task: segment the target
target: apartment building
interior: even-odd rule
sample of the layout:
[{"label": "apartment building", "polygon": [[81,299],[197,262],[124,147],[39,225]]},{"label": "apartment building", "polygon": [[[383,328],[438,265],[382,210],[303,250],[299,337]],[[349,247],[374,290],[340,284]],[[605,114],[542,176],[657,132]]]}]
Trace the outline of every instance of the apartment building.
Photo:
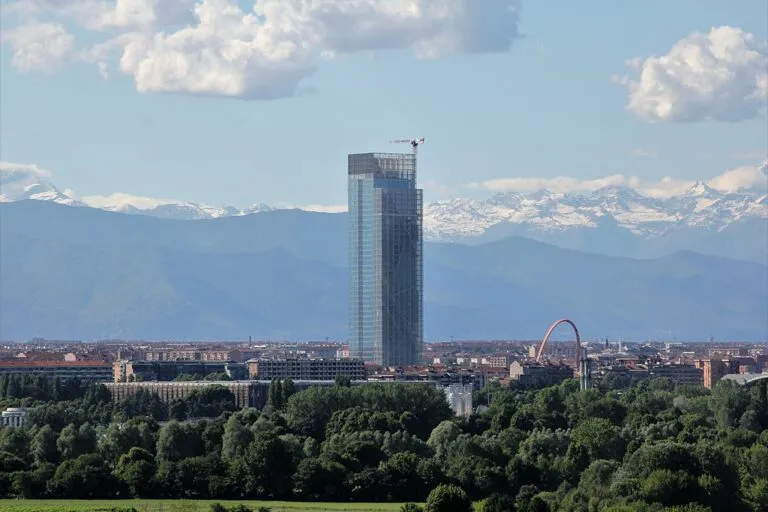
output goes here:
[{"label": "apartment building", "polygon": [[517,381],[522,385],[528,387],[543,387],[557,385],[566,380],[574,378],[574,369],[568,365],[530,362],[524,362],[514,361],[509,368],[509,376],[510,380]]},{"label": "apartment building", "polygon": [[677,384],[688,385],[700,385],[704,384],[704,373],[703,368],[698,368],[692,365],[681,365],[672,364],[668,365],[649,366],[649,377],[654,378],[667,377]]},{"label": "apartment building", "polygon": [[163,348],[141,349],[121,349],[118,353],[118,359],[145,362],[188,361],[213,362],[242,362],[242,354],[240,350],[199,348],[189,347],[161,347]]},{"label": "apartment building", "polygon": [[108,381],[112,380],[113,369],[112,364],[102,361],[73,361],[51,360],[6,360],[0,362],[0,375],[27,375],[44,376],[50,378],[72,378],[76,377],[84,381]]},{"label": "apartment building", "polygon": [[111,393],[113,402],[127,399],[141,389],[156,395],[164,402],[168,402],[186,397],[194,391],[213,385],[225,386],[234,396],[236,405],[241,408],[256,406],[255,389],[257,383],[250,381],[190,381],[168,382],[155,381],[153,382],[114,382],[104,384]]},{"label": "apartment building", "polygon": [[740,362],[737,360],[724,360],[717,357],[716,358],[698,359],[694,361],[695,368],[702,370],[702,381],[704,386],[710,389],[726,375],[740,372]]},{"label": "apartment building", "polygon": [[133,380],[150,381],[172,381],[180,375],[196,375],[202,377],[214,373],[224,373],[234,380],[243,380],[248,378],[247,368],[245,364],[222,361],[192,361],[184,360],[150,361],[119,360],[112,365],[111,380],[115,382],[129,382]]},{"label": "apartment building", "polygon": [[301,380],[333,381],[338,377],[348,377],[352,380],[366,380],[366,371],[364,361],[360,359],[320,359],[298,358],[287,358],[283,359],[265,359],[251,360],[247,362],[249,378],[260,380],[282,379]]}]

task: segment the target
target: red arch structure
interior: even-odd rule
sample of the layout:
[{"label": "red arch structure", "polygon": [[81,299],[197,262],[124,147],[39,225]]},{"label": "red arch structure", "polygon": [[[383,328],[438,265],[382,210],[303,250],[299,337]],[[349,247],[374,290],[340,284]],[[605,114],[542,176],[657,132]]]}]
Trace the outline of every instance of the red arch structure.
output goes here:
[{"label": "red arch structure", "polygon": [[537,354],[536,361],[541,363],[542,356],[547,343],[553,331],[561,324],[569,324],[574,330],[576,337],[576,344],[577,348],[576,355],[576,363],[578,364],[581,359],[581,344],[580,335],[578,329],[573,321],[563,318],[553,323],[547,331],[539,347]]}]

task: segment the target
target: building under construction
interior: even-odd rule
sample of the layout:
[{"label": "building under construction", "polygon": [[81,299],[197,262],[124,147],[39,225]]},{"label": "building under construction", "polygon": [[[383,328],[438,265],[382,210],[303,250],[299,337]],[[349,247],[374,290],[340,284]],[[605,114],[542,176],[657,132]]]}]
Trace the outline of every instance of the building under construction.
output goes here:
[{"label": "building under construction", "polygon": [[423,139],[408,141],[414,149],[413,154],[379,153],[354,154],[348,155],[349,257],[349,347],[351,357],[385,366],[409,366],[421,362],[423,339],[422,301],[423,297],[422,257],[422,190],[417,188],[416,149]]}]

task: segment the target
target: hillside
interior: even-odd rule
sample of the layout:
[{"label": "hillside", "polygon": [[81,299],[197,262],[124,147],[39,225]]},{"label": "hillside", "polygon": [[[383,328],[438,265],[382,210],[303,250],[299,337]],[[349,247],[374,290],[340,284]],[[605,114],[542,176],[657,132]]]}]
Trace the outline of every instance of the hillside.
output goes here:
[{"label": "hillside", "polygon": [[[286,210],[209,220],[183,221],[128,215],[38,201],[22,201],[0,205],[0,339],[22,339],[34,337],[95,339],[109,337],[159,339],[191,339],[298,338],[302,339],[345,338],[347,321],[346,216]],[[428,340],[449,338],[537,338],[556,317],[572,316],[587,338],[661,339],[673,336],[679,339],[765,339],[768,335],[768,266],[683,252],[657,259],[638,260],[581,253],[516,236],[493,242],[474,245],[425,243],[425,335]]]},{"label": "hillside", "polygon": [[[768,261],[768,201],[765,184],[734,190],[719,190],[704,182],[696,182],[668,197],[650,197],[630,187],[611,185],[588,192],[554,192],[544,189],[528,193],[510,192],[498,193],[487,199],[456,198],[424,203],[424,234],[427,241],[478,244],[515,236],[521,236],[565,248],[598,254],[646,258],[665,256],[683,250],[761,263]],[[44,175],[27,165],[0,169],[0,203],[32,200],[83,207],[91,207],[128,215],[180,220],[205,220],[248,217],[255,213],[276,213],[277,208],[259,202],[243,209],[228,205],[217,206],[180,200],[159,199],[121,194],[76,198],[61,191]],[[768,176],[768,162],[759,167],[753,167],[751,172]],[[303,219],[301,212],[296,211],[294,219]]]}]

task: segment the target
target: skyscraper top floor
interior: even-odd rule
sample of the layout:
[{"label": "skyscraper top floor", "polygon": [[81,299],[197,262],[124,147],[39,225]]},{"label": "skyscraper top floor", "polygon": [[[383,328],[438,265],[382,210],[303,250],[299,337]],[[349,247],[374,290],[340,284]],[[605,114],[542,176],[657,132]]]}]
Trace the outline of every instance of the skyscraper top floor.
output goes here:
[{"label": "skyscraper top floor", "polygon": [[348,173],[350,177],[369,177],[375,179],[397,179],[413,181],[415,187],[416,175],[416,160],[415,155],[411,154],[395,153],[363,153],[361,154],[352,154],[348,155]]}]

